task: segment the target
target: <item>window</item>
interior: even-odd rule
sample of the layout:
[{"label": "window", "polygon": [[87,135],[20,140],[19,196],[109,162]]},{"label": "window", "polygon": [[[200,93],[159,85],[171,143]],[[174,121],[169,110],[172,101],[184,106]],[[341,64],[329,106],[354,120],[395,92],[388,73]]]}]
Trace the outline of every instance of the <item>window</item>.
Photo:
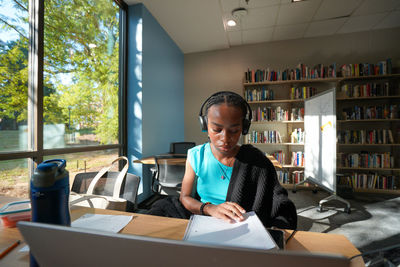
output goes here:
[{"label": "window", "polygon": [[13,4],[13,1],[2,1],[0,4],[0,62],[0,152],[28,150],[27,120],[28,84],[28,48],[29,42],[28,19],[28,6]]},{"label": "window", "polygon": [[[110,165],[112,161],[118,157],[118,149],[111,149],[107,150],[103,150],[90,152],[85,152],[62,154],[58,155],[46,156],[45,155],[44,160],[53,159],[55,158],[60,159],[65,159],[67,163],[67,167],[65,168],[69,171],[70,185],[72,186],[73,179],[76,174],[86,172],[97,172],[104,167]],[[114,163],[110,171],[118,171],[116,168],[118,164]]]},{"label": "window", "polygon": [[0,161],[0,194],[10,196],[17,196],[27,198],[29,189],[28,184],[29,180],[28,171],[28,159],[17,159],[15,160],[8,160]]},{"label": "window", "polygon": [[114,144],[118,143],[118,77],[119,49],[118,45],[119,37],[119,14],[117,5],[110,0],[93,1],[89,0],[69,1],[49,0],[45,2],[44,24],[44,84],[43,88],[44,102],[44,115],[43,142],[44,148],[52,148],[85,145]]},{"label": "window", "polygon": [[[48,159],[57,158],[67,159],[67,168],[70,172],[70,180],[78,172],[99,170],[103,161],[105,166],[123,150],[122,134],[120,130],[124,128],[121,124],[122,119],[120,100],[123,96],[123,66],[120,62],[120,56],[123,52],[124,46],[120,29],[124,28],[125,7],[123,1],[103,0],[51,0],[39,1],[39,6],[29,7],[28,3],[37,2],[24,0],[0,1],[0,174],[1,194],[28,198],[28,182],[36,164]],[[36,29],[29,32],[28,25]],[[33,15],[29,18],[29,8]]]}]

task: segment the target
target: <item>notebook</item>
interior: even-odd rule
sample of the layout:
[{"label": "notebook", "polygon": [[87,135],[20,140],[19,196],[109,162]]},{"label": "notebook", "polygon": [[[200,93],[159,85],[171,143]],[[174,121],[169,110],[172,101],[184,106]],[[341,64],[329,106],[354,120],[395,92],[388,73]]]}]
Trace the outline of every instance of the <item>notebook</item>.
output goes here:
[{"label": "notebook", "polygon": [[221,219],[209,216],[196,215],[192,215],[186,230],[185,235],[183,240],[190,242],[202,244],[228,246],[258,249],[267,250],[274,249],[278,249],[278,247],[271,235],[265,228],[254,211],[243,214],[246,220],[234,223],[229,223]]}]

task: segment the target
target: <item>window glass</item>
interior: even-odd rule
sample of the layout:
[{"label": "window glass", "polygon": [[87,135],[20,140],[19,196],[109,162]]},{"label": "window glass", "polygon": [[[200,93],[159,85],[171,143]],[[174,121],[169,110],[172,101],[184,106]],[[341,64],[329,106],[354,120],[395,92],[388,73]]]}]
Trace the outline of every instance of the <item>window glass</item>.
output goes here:
[{"label": "window glass", "polygon": [[27,114],[28,86],[28,45],[29,41],[28,16],[28,1],[0,1],[0,152],[10,151],[27,150],[28,146],[27,142],[28,138],[27,131]]},{"label": "window glass", "polygon": [[46,149],[75,146],[107,144],[118,144],[118,84],[119,50],[119,7],[111,0],[46,0],[45,5],[44,53],[44,111],[43,144]]},{"label": "window glass", "polygon": [[29,190],[28,163],[28,159],[20,159],[16,160],[12,160],[0,161],[0,195],[10,196],[24,198],[29,198],[29,193],[28,195]]},{"label": "window glass", "polygon": [[[29,184],[30,178],[28,174],[28,159],[20,159],[16,160],[10,160],[0,161],[0,195],[24,198],[29,198]],[[67,159],[67,169],[69,172],[70,183],[72,187],[73,179],[77,173],[90,172],[97,172],[102,168],[110,165],[112,161],[118,157],[118,149],[110,149],[110,150],[86,152],[67,154],[50,156],[46,156],[43,160],[54,159]],[[118,164],[116,163],[112,166],[111,171],[118,171]]]},{"label": "window glass", "polygon": [[[69,173],[70,182],[70,186],[72,186],[73,180],[76,174],[80,173],[89,172],[97,172],[104,167],[109,166],[113,160],[118,157],[118,149],[109,149],[111,150],[96,151],[75,153],[59,155],[46,156],[43,160],[56,159],[65,159],[67,164],[66,168]],[[115,163],[110,171],[118,171],[118,165],[119,164]]]}]

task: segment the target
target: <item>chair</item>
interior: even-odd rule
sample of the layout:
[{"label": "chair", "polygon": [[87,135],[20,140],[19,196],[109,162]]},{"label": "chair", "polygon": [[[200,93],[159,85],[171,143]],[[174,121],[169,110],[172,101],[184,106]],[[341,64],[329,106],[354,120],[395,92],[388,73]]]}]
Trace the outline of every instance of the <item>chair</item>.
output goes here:
[{"label": "chair", "polygon": [[152,191],[159,195],[179,195],[185,170],[185,162],[186,156],[170,155],[160,155],[154,157],[155,162],[155,166],[152,171]]},{"label": "chair", "polygon": [[196,145],[195,142],[174,142],[170,144],[170,153],[173,154],[187,154],[188,149],[189,149],[193,147]]},{"label": "chair", "polygon": [[[132,212],[136,210],[137,206],[137,194],[140,181],[140,177],[133,174],[127,173],[123,183],[121,189],[120,197],[127,200],[127,210]],[[113,172],[109,171],[102,176],[93,191],[93,194],[99,195],[112,196],[113,192],[114,184],[119,172]],[[81,194],[86,192],[92,180],[98,172],[87,172],[85,173],[78,173],[75,177],[72,186],[71,191]]]}]

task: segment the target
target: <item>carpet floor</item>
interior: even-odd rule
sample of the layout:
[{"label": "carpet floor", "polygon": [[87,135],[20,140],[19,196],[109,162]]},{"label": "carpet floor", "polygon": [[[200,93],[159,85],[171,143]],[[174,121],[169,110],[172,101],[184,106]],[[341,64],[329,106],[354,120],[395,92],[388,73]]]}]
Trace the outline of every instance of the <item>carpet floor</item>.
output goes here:
[{"label": "carpet floor", "polygon": [[[341,234],[345,236],[363,253],[388,247],[395,246],[400,244],[400,196],[396,195],[355,193],[351,199],[345,199],[351,203],[351,213],[349,214],[344,212],[345,204],[336,200],[331,201],[325,204],[322,212],[318,211],[319,201],[330,195],[322,190],[314,193],[310,190],[301,190],[294,193],[288,190],[290,199],[295,203],[298,215],[298,230],[328,233]],[[395,266],[400,266],[400,248],[388,250],[383,256]],[[374,253],[364,256],[364,261],[367,262],[378,258],[379,253]],[[373,265],[376,266],[388,266],[386,265]]]}]

